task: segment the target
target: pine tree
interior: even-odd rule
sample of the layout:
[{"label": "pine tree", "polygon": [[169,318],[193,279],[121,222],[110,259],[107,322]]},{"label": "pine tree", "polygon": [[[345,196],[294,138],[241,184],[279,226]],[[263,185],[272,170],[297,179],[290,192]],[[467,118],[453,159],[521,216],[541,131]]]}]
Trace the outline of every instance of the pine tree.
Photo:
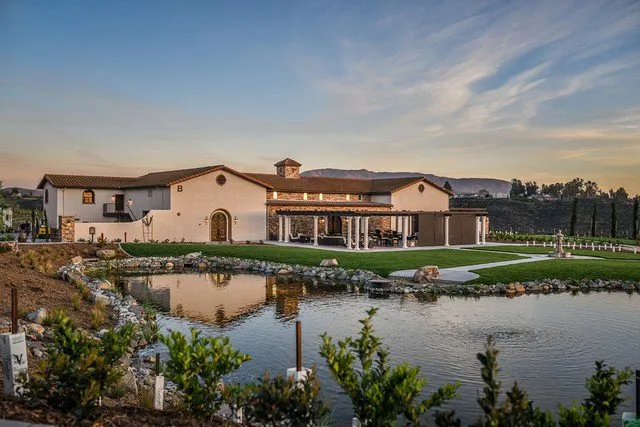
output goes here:
[{"label": "pine tree", "polygon": [[597,201],[595,201],[594,204],[592,217],[591,226],[591,236],[594,237],[596,236],[596,228],[597,208]]},{"label": "pine tree", "polygon": [[569,236],[575,236],[577,217],[578,200],[576,197],[573,202],[571,218],[569,234]]},{"label": "pine tree", "polygon": [[617,235],[617,223],[616,210],[616,206],[615,201],[612,201],[611,208],[611,237],[616,239]]},{"label": "pine tree", "polygon": [[633,211],[632,238],[637,239],[639,238],[638,233],[638,219],[640,198],[637,196],[634,200]]},{"label": "pine tree", "polygon": [[446,190],[453,191],[451,184],[450,185],[449,181],[445,181],[444,186],[443,186]]}]

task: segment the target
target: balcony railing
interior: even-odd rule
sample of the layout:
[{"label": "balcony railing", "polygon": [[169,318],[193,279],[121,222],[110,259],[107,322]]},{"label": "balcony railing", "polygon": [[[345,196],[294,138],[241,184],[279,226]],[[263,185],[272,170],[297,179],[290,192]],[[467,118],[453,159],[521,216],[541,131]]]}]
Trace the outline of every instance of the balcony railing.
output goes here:
[{"label": "balcony railing", "polygon": [[121,221],[131,221],[132,216],[126,206],[117,205],[116,203],[103,203],[103,216],[117,218]]}]

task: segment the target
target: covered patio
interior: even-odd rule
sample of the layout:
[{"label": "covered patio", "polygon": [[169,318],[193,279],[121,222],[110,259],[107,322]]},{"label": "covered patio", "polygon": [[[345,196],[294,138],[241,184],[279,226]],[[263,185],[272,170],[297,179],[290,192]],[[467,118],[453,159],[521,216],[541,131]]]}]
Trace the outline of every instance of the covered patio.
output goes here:
[{"label": "covered patio", "polygon": [[[445,246],[468,244],[486,244],[486,237],[488,230],[488,214],[486,210],[478,209],[458,209],[446,211],[378,211],[326,210],[304,210],[282,209],[276,211],[278,222],[278,242],[302,244],[309,243],[313,246],[322,246],[345,247],[349,250],[368,250],[375,247],[396,248],[407,249],[412,247]],[[312,219],[313,232],[309,235],[300,234],[292,236],[292,221],[296,218]],[[369,221],[372,217],[390,217],[395,229],[384,230],[376,229],[371,231]],[[324,222],[324,230],[320,231],[320,221]],[[335,223],[341,224],[337,233]],[[330,227],[334,232],[329,233]]]}]

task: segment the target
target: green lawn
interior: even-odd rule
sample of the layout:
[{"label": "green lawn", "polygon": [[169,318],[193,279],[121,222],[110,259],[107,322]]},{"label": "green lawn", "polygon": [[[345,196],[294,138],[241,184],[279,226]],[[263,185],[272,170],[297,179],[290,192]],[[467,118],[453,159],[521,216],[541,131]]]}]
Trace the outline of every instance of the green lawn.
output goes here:
[{"label": "green lawn", "polygon": [[481,276],[477,279],[469,283],[477,283],[490,284],[499,282],[503,283],[547,279],[577,280],[586,279],[612,279],[640,281],[640,263],[624,260],[567,260],[554,260],[517,264],[507,266],[482,269],[473,271]]},{"label": "green lawn", "polygon": [[517,255],[472,251],[465,251],[445,249],[380,252],[347,252],[267,245],[227,245],[126,243],[122,245],[123,249],[134,256],[176,256],[198,251],[208,256],[220,256],[253,259],[291,264],[310,265],[318,265],[323,258],[334,258],[338,260],[340,266],[345,268],[370,270],[382,276],[387,276],[394,271],[421,267],[427,265],[436,265],[442,268],[485,263],[518,259]]},{"label": "green lawn", "polygon": [[[553,251],[553,247],[527,246],[501,245],[499,246],[474,247],[466,248],[467,249],[486,251],[493,251],[517,253],[530,254],[546,254],[551,251]],[[640,260],[640,254],[635,254],[627,252],[613,252],[610,250],[590,251],[592,250],[578,249],[574,250],[570,249],[568,251],[575,255],[593,256],[608,259],[633,260]]]}]

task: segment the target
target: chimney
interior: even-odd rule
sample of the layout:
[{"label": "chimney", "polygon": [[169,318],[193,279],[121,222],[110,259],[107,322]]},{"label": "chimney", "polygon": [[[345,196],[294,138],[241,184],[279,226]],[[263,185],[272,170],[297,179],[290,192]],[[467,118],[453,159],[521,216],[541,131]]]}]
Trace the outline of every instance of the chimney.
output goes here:
[{"label": "chimney", "polygon": [[300,177],[299,173],[301,164],[296,161],[289,158],[287,158],[279,162],[274,165],[277,171],[277,175],[286,178],[292,178],[296,179]]}]

